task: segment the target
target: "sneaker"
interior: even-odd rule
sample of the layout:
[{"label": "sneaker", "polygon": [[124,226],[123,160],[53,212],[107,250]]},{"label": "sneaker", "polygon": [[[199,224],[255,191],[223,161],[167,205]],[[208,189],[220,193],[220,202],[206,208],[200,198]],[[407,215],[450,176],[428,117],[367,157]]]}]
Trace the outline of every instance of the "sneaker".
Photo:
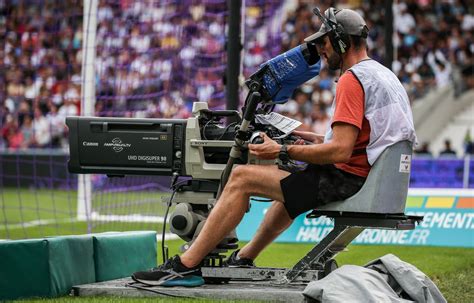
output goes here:
[{"label": "sneaker", "polygon": [[168,260],[163,264],[156,268],[154,268],[148,271],[134,272],[131,277],[134,281],[139,282],[148,286],[176,286],[193,287],[203,285],[204,281],[200,267],[188,268],[181,263],[180,257],[177,255]]},{"label": "sneaker", "polygon": [[231,267],[235,267],[248,268],[255,267],[255,264],[253,260],[248,258],[239,258],[238,255],[240,248],[239,250],[235,250],[228,258],[225,262],[225,266]]}]

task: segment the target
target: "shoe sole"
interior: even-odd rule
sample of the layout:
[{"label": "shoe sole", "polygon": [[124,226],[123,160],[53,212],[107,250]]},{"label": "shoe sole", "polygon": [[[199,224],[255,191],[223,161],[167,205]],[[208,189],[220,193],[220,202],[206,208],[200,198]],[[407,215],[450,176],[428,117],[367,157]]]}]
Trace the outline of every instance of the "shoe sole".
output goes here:
[{"label": "shoe sole", "polygon": [[188,287],[195,287],[203,285],[205,283],[204,279],[200,276],[187,276],[183,278],[178,278],[171,280],[170,280],[163,282],[151,280],[144,280],[137,278],[132,275],[132,279],[137,282],[144,284],[148,286],[154,286],[173,287],[177,286]]}]

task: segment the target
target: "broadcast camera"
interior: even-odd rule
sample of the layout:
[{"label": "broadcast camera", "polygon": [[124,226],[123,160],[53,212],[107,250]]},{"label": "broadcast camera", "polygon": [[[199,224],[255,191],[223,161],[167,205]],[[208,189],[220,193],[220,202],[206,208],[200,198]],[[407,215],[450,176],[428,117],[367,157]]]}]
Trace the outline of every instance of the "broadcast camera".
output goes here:
[{"label": "broadcast camera", "polygon": [[[197,102],[193,104],[192,117],[187,119],[149,119],[82,117],[67,117],[66,122],[69,129],[70,159],[68,167],[71,173],[96,173],[111,176],[138,175],[167,175],[173,177],[174,194],[164,202],[170,204],[175,202],[176,206],[170,217],[170,230],[188,242],[181,249],[186,250],[199,233],[209,213],[225,185],[234,165],[247,164],[275,164],[275,161],[261,161],[248,154],[247,143],[259,143],[261,139],[259,133],[264,132],[271,138],[285,144],[296,139],[289,134],[297,122],[272,112],[275,105],[286,102],[296,87],[319,74],[320,62],[315,46],[307,42],[264,63],[245,83],[248,88],[248,93],[241,113],[234,110],[209,110],[206,102]],[[225,238],[210,255],[210,260],[221,259],[219,254],[237,247],[235,232]],[[175,181],[180,177],[185,180],[179,182]]]}]

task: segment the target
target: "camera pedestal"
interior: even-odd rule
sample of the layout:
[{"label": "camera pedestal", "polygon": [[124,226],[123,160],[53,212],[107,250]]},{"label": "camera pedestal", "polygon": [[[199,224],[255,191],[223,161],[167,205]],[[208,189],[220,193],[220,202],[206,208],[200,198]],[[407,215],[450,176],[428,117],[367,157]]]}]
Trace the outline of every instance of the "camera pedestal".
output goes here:
[{"label": "camera pedestal", "polygon": [[423,217],[398,214],[389,215],[325,212],[315,212],[308,215],[311,218],[324,215],[335,220],[335,226],[331,232],[299,261],[290,269],[282,268],[258,268],[206,267],[202,268],[203,278],[218,281],[226,282],[230,280],[259,281],[271,281],[278,284],[301,283],[307,283],[311,281],[315,281],[323,278],[337,268],[337,263],[333,258],[340,252],[345,250],[348,245],[366,228],[405,230],[414,229],[416,224],[420,222]]},{"label": "camera pedestal", "polygon": [[[170,225],[170,231],[178,236],[188,242],[181,246],[181,252],[186,251],[199,234],[216,201],[215,197],[217,193],[219,185],[218,181],[190,179],[179,185],[172,201],[176,206],[169,219]],[[238,246],[237,242],[238,240],[235,231],[233,231],[223,239],[214,250],[207,255],[203,263],[207,266],[221,266],[225,257],[225,253],[229,250],[235,250]],[[166,197],[161,200],[167,205],[170,201],[170,197]]]}]

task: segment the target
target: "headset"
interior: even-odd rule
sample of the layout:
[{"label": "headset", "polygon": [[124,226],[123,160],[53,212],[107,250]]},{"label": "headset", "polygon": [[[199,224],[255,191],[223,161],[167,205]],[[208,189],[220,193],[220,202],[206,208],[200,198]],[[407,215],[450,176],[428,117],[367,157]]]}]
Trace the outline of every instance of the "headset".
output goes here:
[{"label": "headset", "polygon": [[345,31],[343,26],[337,22],[335,14],[335,10],[332,6],[327,10],[328,14],[328,18],[321,13],[318,7],[313,9],[313,13],[318,16],[325,26],[329,29],[328,34],[331,43],[335,51],[339,54],[343,54],[350,48],[351,44],[349,35]]}]

